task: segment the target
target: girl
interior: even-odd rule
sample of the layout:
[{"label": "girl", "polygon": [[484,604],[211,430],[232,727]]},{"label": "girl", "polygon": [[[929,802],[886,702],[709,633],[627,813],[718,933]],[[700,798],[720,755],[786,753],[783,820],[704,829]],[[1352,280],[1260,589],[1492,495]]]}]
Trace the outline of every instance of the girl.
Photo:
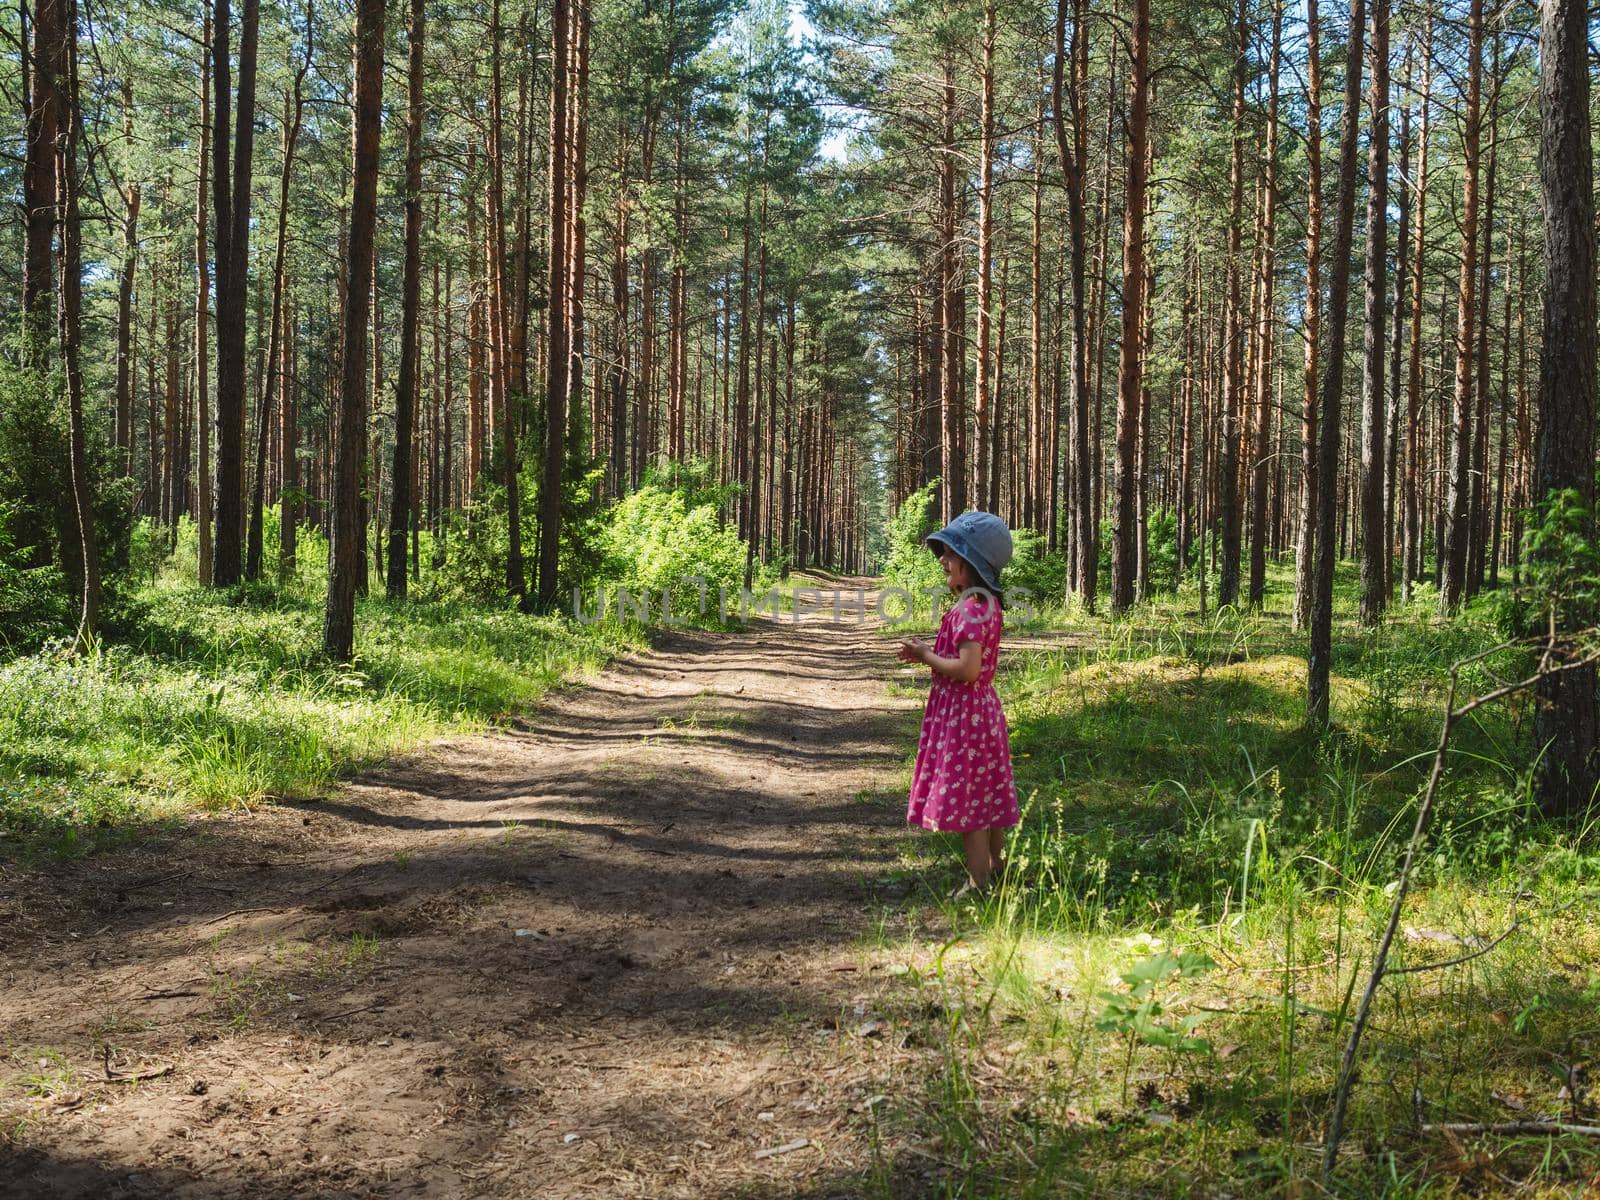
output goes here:
[{"label": "girl", "polygon": [[966,512],[925,540],[944,570],[949,588],[960,597],[944,616],[933,646],[915,637],[900,640],[898,656],[903,661],[928,665],[934,673],[920,736],[907,819],[926,828],[961,833],[969,879],[956,894],[957,899],[982,891],[1003,866],[1004,830],[1019,823],[1019,808],[1010,759],[1007,726],[993,682],[1002,627],[999,574],[1012,555],[1012,536],[1001,518],[985,512]]}]

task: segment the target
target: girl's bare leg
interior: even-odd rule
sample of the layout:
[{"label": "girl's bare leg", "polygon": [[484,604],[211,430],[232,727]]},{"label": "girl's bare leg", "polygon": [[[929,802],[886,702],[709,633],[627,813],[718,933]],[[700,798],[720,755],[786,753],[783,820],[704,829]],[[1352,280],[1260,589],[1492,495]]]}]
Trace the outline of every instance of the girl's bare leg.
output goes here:
[{"label": "girl's bare leg", "polygon": [[1002,875],[1004,868],[1004,851],[1005,831],[1004,827],[994,827],[987,831],[987,851],[989,862],[989,868],[992,875]]},{"label": "girl's bare leg", "polygon": [[963,849],[971,882],[974,887],[981,888],[987,884],[991,871],[991,853],[990,846],[992,830],[978,830],[962,833]]}]

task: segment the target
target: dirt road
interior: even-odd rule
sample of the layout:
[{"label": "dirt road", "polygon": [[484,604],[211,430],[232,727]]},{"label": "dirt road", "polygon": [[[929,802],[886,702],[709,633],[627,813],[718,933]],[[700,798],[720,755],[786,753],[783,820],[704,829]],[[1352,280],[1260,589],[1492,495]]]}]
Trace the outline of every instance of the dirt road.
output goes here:
[{"label": "dirt road", "polygon": [[888,694],[897,669],[886,644],[860,628],[812,622],[727,634],[677,633],[587,682],[560,690],[511,730],[445,744],[357,781],[330,800],[202,820],[131,851],[0,877],[20,916],[0,933],[0,1197],[675,1197],[856,1195],[873,1157],[870,1125],[898,1049],[874,1027],[872,1001],[884,964],[866,940],[875,906],[896,893],[891,872],[904,831],[890,803],[920,701]]}]

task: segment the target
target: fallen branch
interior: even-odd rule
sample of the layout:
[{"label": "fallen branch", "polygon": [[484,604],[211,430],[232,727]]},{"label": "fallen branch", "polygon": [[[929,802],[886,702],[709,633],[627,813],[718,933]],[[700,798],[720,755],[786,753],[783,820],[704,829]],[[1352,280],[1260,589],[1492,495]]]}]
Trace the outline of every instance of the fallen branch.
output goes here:
[{"label": "fallen branch", "polygon": [[1421,1127],[1423,1132],[1431,1133],[1440,1132],[1473,1135],[1492,1134],[1514,1136],[1554,1136],[1560,1134],[1571,1134],[1595,1137],[1600,1137],[1600,1126],[1570,1124],[1558,1121],[1512,1121],[1497,1123],[1439,1123],[1425,1124]]},{"label": "fallen branch", "polygon": [[233,910],[219,916],[199,922],[193,927],[198,928],[223,921],[233,917],[263,913],[278,914],[285,910],[274,908],[246,908]]},{"label": "fallen branch", "polygon": [[383,1001],[370,1004],[336,1013],[329,1016],[314,1018],[312,1020],[322,1022],[336,1020],[377,1009],[385,1008]]},{"label": "fallen branch", "polygon": [[102,1065],[106,1082],[125,1083],[137,1083],[163,1077],[172,1073],[175,1069],[175,1065],[170,1063],[158,1069],[147,1071],[124,1072],[113,1068],[111,1064],[111,1048],[105,1045],[102,1049]]},{"label": "fallen branch", "polygon": [[[1409,889],[1414,862],[1426,834],[1442,778],[1449,741],[1456,724],[1472,712],[1490,702],[1534,686],[1547,677],[1593,665],[1600,660],[1600,649],[1592,650],[1568,662],[1551,667],[1553,634],[1531,675],[1479,695],[1456,708],[1456,699],[1462,667],[1527,641],[1510,642],[1454,663],[1450,669],[1448,690],[1437,749],[1401,867],[1384,932],[1377,948],[1371,970],[1354,1018],[1342,1060],[1327,1127],[1321,1173],[1325,1179],[1334,1171],[1360,1046],[1378,989],[1386,975],[1422,969],[1440,969],[1449,963],[1437,963],[1418,968],[1389,968],[1387,962]],[[1461,957],[1460,962],[1468,961],[1491,949],[1517,928],[1517,923],[1484,949]]]},{"label": "fallen branch", "polygon": [[189,873],[186,871],[180,871],[139,882],[118,885],[116,890],[125,893],[148,889],[183,877]]}]

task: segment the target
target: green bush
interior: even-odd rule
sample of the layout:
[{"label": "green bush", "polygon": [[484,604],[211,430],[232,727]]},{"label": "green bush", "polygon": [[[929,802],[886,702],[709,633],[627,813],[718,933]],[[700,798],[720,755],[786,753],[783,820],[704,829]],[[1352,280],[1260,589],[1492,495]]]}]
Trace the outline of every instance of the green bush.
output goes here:
[{"label": "green bush", "polygon": [[1026,528],[1013,530],[1013,556],[1000,581],[1005,590],[1026,589],[1035,605],[1062,601],[1065,594],[1068,575],[1068,562],[1065,550],[1047,551],[1045,536]]},{"label": "green bush", "polygon": [[917,597],[930,587],[943,587],[944,578],[936,557],[927,548],[924,538],[939,527],[937,517],[932,510],[940,481],[936,479],[909,495],[889,522],[887,529],[888,555],[884,572],[886,584],[904,589]]},{"label": "green bush", "polygon": [[[0,357],[0,639],[13,649],[30,649],[62,631],[63,619],[74,624],[82,585],[81,546],[71,478],[64,380],[59,371],[45,372],[18,366],[8,358]],[[122,579],[128,563],[132,504],[131,481],[123,477],[107,446],[90,423],[87,455],[102,578],[102,615],[107,624],[117,621],[125,590]]]},{"label": "green bush", "polygon": [[747,548],[734,529],[721,521],[715,503],[694,501],[708,498],[693,487],[677,486],[670,476],[648,479],[639,490],[618,503],[611,511],[600,541],[605,560],[601,572],[603,584],[655,595],[672,588],[676,595],[690,578],[703,579],[711,596],[721,587],[735,594],[743,582]]},{"label": "green bush", "polygon": [[8,649],[31,648],[51,637],[64,636],[71,633],[74,613],[59,567],[53,564],[30,565],[27,556],[20,552],[10,531],[17,507],[12,502],[0,501],[0,644]]},{"label": "green bush", "polygon": [[1151,589],[1155,591],[1171,591],[1176,581],[1177,546],[1177,521],[1175,512],[1168,509],[1158,509],[1150,516],[1147,531],[1147,566]]}]

